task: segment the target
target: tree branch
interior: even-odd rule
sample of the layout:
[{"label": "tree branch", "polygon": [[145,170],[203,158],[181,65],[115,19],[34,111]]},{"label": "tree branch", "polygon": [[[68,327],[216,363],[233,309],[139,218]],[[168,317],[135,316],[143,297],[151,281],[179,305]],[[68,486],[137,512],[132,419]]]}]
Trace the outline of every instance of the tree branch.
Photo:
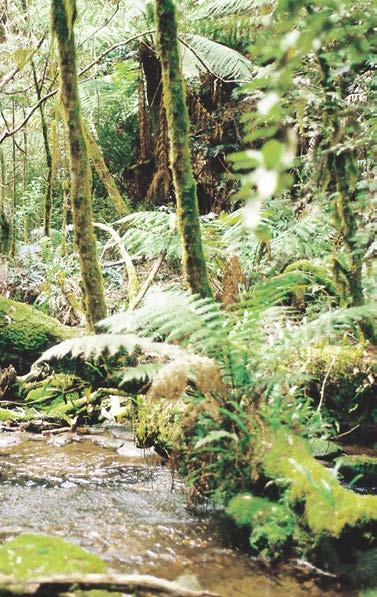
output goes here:
[{"label": "tree branch", "polygon": [[0,91],[13,79],[18,72],[24,68],[31,58],[32,59],[36,52],[38,51],[46,37],[46,32],[45,32],[40,40],[37,45],[32,52],[29,59],[28,59],[26,63],[21,66],[16,66],[11,73],[10,73],[4,77],[3,78],[0,82]]},{"label": "tree branch", "polygon": [[68,591],[72,586],[84,590],[104,590],[129,592],[140,591],[148,591],[159,594],[167,594],[173,597],[218,597],[216,594],[205,591],[193,590],[183,587],[178,583],[148,575],[139,575],[135,574],[127,575],[85,574],[81,575],[77,574],[67,575],[68,576],[60,575],[31,579],[16,582],[14,578],[9,576],[0,575],[0,584],[2,591],[1,595],[12,595],[17,593],[12,591],[12,586],[21,584],[26,595],[33,595],[43,588],[44,593],[48,590],[50,595]]},{"label": "tree branch", "polygon": [[[59,90],[57,87],[42,97],[40,99],[30,110],[21,123],[11,130],[7,129],[0,137],[0,144],[6,139],[13,136],[23,128],[38,109],[38,108],[50,98],[57,94]],[[150,30],[136,35],[122,42],[120,42],[112,46],[105,51],[97,58],[79,72],[79,76],[83,75],[110,53],[118,48],[126,45],[137,39],[153,32],[153,30]]]}]

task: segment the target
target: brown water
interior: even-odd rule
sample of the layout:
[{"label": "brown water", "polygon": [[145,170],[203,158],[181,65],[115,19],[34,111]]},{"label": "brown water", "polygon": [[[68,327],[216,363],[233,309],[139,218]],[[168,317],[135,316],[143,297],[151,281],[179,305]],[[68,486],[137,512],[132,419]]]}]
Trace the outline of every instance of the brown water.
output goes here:
[{"label": "brown water", "polygon": [[219,524],[208,515],[200,518],[190,514],[185,507],[185,496],[182,482],[172,478],[171,472],[159,463],[158,458],[135,448],[130,431],[115,428],[105,433],[82,437],[70,434],[49,438],[23,433],[0,433],[0,541],[21,532],[42,532],[61,536],[98,554],[117,572],[151,574],[172,580],[185,576],[193,588],[201,588],[214,591],[223,597],[330,595],[344,595],[348,594],[318,588],[313,580],[303,577],[299,580],[289,572],[272,573],[265,571],[247,555],[226,546]]}]

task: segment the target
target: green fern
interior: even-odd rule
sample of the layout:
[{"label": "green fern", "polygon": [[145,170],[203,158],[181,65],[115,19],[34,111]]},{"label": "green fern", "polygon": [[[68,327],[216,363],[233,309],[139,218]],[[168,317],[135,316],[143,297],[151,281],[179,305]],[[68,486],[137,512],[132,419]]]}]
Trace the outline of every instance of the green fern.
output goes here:
[{"label": "green fern", "polygon": [[205,0],[205,2],[200,2],[198,7],[194,14],[194,19],[217,18],[231,15],[244,14],[252,14],[256,11],[262,9],[271,8],[276,4],[276,0]]}]

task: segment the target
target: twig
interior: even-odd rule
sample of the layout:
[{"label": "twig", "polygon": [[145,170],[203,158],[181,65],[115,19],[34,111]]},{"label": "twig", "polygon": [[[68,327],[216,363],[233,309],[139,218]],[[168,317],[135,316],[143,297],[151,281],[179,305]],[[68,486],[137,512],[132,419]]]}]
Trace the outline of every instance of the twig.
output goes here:
[{"label": "twig", "polygon": [[332,438],[333,439],[338,439],[346,436],[350,434],[354,431],[360,427],[360,424],[358,424],[354,426],[354,427],[347,431]]},{"label": "twig", "polygon": [[94,227],[95,227],[108,233],[112,238],[118,247],[122,258],[124,260],[127,272],[128,278],[128,289],[129,299],[131,303],[137,294],[139,284],[135,268],[131,258],[126,249],[119,234],[115,230],[109,226],[102,223],[93,223]]},{"label": "twig", "polygon": [[155,278],[158,272],[167,253],[166,247],[160,254],[143,285],[132,303],[130,303],[129,310],[134,310],[139,304],[144,297]]},{"label": "twig", "polygon": [[326,383],[332,368],[334,365],[336,358],[335,354],[332,358],[330,365],[323,380],[323,381],[320,394],[320,401],[317,408],[317,411],[320,411],[322,407],[324,400],[324,395]]},{"label": "twig", "polygon": [[95,589],[99,590],[122,591],[151,591],[157,593],[164,593],[176,597],[219,597],[214,593],[188,589],[179,585],[178,583],[159,578],[149,575],[139,575],[135,574],[129,575],[86,574],[82,575],[74,574],[65,576],[61,575],[46,577],[39,577],[21,582],[17,582],[13,577],[0,574],[0,586],[9,592],[7,593],[12,595],[12,586],[21,584],[25,593],[33,595],[38,592],[40,588],[51,591],[45,594],[51,595],[67,591],[73,586],[83,590],[91,590]]},{"label": "twig", "polygon": [[24,66],[26,66],[27,62],[32,58],[39,49],[43,43],[46,37],[46,32],[39,41],[37,45],[32,52],[28,60],[24,65],[20,66],[16,66],[12,72],[5,76],[3,78],[0,82],[0,91],[7,85]]}]

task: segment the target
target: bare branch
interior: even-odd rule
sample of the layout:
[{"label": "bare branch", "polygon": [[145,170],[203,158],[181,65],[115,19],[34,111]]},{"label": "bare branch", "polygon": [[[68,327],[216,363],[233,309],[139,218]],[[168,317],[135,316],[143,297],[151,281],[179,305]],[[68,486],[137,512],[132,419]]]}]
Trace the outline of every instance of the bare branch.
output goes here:
[{"label": "bare branch", "polygon": [[[17,73],[21,71],[26,65],[28,63],[26,63],[21,66],[16,66],[11,73],[10,73],[3,78],[0,82],[0,91],[15,77]],[[35,48],[34,49],[30,56],[30,57],[27,62],[31,59],[32,59],[35,54],[39,49],[43,43],[46,37],[46,32],[45,32]]]},{"label": "bare branch", "polygon": [[[139,575],[135,574],[127,575],[87,574],[79,575],[60,575],[48,577],[43,577],[22,581],[22,585],[26,594],[32,595],[37,593],[40,589],[49,590],[49,594],[55,594],[68,591],[73,586],[85,590],[91,590],[95,589],[115,591],[150,591],[159,594],[167,594],[173,597],[219,597],[215,594],[206,591],[192,590],[184,587],[176,582],[170,581],[149,575]],[[16,584],[14,578],[8,576],[0,575],[0,583],[1,587],[7,590],[8,594],[12,595],[12,587]]]},{"label": "bare branch", "polygon": [[[38,109],[38,108],[50,98],[57,94],[59,90],[57,87],[42,97],[40,99],[30,110],[21,123],[11,130],[6,129],[0,137],[0,144],[6,139],[13,136],[23,128]],[[122,42],[115,44],[102,53],[98,58],[93,61],[79,72],[79,76],[83,75],[110,53],[115,50],[130,43],[135,40],[153,32],[153,30],[150,30],[136,35]]]}]

